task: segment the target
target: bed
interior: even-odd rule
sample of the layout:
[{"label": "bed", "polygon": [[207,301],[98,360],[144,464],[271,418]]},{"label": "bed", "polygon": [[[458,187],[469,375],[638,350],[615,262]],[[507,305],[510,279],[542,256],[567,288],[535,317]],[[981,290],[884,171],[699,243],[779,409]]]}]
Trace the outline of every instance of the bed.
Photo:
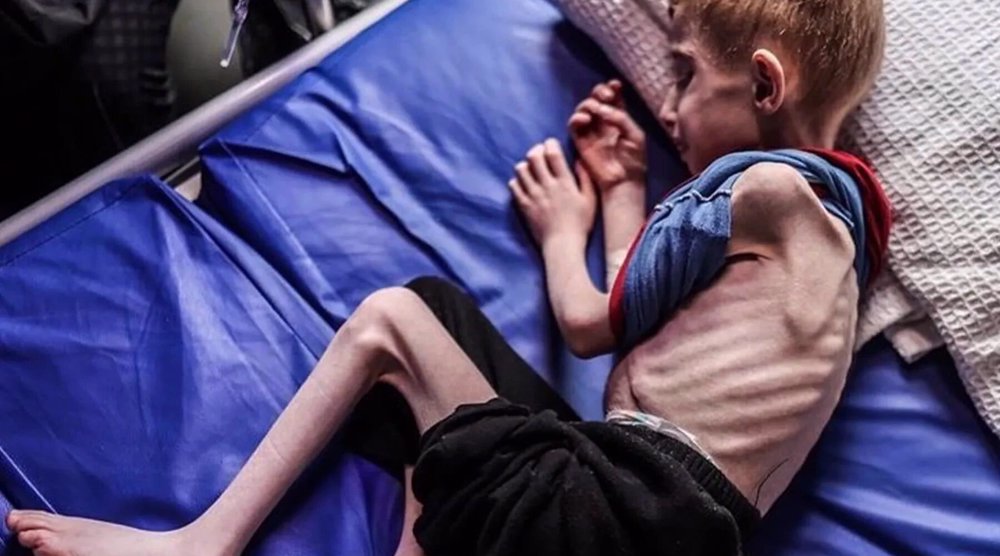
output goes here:
[{"label": "bed", "polygon": [[[539,260],[503,186],[513,165],[532,144],[550,135],[566,142],[565,118],[593,83],[614,73],[600,51],[545,0],[499,2],[414,0],[385,4],[264,76],[64,189],[45,203],[0,226],[0,342],[0,417],[0,492],[3,506],[44,508],[155,529],[178,527],[205,508],[227,484],[353,307],[371,291],[426,273],[446,277],[470,291],[512,345],[587,418],[597,418],[610,359],[577,360],[561,344],[548,312]],[[878,337],[859,352],[842,403],[802,472],[766,520],[749,551],[753,554],[992,554],[1000,551],[1000,442],[980,423],[956,377],[953,361],[943,350],[907,365]],[[341,450],[335,442],[295,487],[256,537],[248,554],[392,554],[400,529],[401,490],[394,479],[367,461]],[[683,171],[636,102],[632,103],[652,135],[652,198],[683,177]],[[200,143],[198,160],[164,182],[160,176]],[[193,181],[201,184],[195,203],[170,186]],[[592,275],[602,276],[598,237],[589,252]],[[16,553],[4,530],[5,553]]]}]

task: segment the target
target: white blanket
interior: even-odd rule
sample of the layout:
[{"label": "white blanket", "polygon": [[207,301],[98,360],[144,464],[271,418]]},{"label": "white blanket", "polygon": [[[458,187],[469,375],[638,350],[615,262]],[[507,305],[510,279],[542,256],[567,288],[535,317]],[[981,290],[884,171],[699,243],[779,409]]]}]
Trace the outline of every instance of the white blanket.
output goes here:
[{"label": "white blanket", "polygon": [[[843,145],[870,158],[894,206],[895,223],[889,246],[889,266],[870,295],[859,320],[859,343],[884,332],[907,359],[918,357],[943,340],[954,359],[963,382],[980,414],[995,433],[1000,434],[1000,3],[996,0],[886,0],[888,44],[884,68],[873,93],[845,125]],[[652,108],[657,108],[668,77],[665,65],[666,38],[657,17],[665,13],[666,0],[561,0],[566,15],[599,43]]]},{"label": "white blanket", "polygon": [[[953,0],[934,2],[919,0],[886,0],[888,46],[885,65],[871,98],[863,104],[845,128],[845,143],[868,156],[880,174],[897,215],[890,246],[890,266],[897,281],[875,290],[872,303],[888,297],[901,300],[910,295],[910,309],[922,309],[930,318],[951,352],[963,381],[977,409],[995,433],[1000,433],[1000,3],[995,0]],[[867,311],[862,317],[869,323],[879,320],[879,311]],[[898,301],[885,309],[901,312],[905,303]]]}]

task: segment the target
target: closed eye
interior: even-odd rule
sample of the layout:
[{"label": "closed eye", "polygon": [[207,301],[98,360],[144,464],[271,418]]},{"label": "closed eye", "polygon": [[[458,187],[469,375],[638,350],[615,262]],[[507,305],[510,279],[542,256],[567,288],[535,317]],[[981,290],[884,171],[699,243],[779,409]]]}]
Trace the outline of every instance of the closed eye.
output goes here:
[{"label": "closed eye", "polygon": [[683,89],[687,87],[690,83],[693,78],[694,73],[691,69],[686,69],[675,73],[675,84],[679,89]]},{"label": "closed eye", "polygon": [[694,75],[693,61],[689,55],[679,50],[672,50],[670,53],[670,59],[671,73],[675,86],[681,89],[686,88],[690,83]]}]

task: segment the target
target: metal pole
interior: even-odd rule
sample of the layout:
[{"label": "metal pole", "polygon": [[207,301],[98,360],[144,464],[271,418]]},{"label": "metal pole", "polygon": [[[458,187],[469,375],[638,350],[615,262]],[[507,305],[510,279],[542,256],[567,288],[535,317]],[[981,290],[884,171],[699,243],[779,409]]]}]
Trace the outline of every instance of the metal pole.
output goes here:
[{"label": "metal pole", "polygon": [[282,60],[215,98],[154,134],[98,166],[4,221],[0,225],[0,245],[5,244],[110,181],[138,173],[151,172],[159,175],[170,170],[186,158],[194,155],[197,145],[244,112],[272,94],[306,70],[316,65],[332,52],[403,4],[407,0],[382,0],[356,15]]}]

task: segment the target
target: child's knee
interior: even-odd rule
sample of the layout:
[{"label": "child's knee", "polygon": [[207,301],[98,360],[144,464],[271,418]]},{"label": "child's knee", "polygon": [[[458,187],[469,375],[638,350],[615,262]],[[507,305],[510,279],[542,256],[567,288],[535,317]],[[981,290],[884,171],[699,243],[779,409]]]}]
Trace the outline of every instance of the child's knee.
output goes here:
[{"label": "child's knee", "polygon": [[422,302],[412,291],[400,287],[380,289],[366,297],[337,333],[338,336],[344,336],[345,341],[366,352],[378,352],[389,354],[393,351],[394,343],[400,329]]},{"label": "child's knee", "polygon": [[356,309],[350,320],[355,320],[366,329],[374,329],[383,330],[392,328],[399,324],[400,319],[404,317],[422,303],[420,298],[411,290],[401,287],[391,287],[378,290],[367,296]]}]

